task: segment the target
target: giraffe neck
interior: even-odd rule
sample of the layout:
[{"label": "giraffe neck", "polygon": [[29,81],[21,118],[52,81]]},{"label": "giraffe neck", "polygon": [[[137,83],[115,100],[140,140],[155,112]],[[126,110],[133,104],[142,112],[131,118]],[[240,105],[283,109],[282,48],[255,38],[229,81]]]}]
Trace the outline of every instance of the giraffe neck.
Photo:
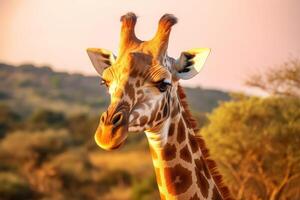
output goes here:
[{"label": "giraffe neck", "polygon": [[189,200],[212,199],[222,199],[219,190],[216,185],[208,168],[205,160],[197,142],[193,128],[191,128],[186,118],[185,112],[181,105],[170,106],[175,109],[170,111],[170,117],[159,130],[146,132],[150,147],[153,163],[155,170],[158,185],[161,197],[161,199],[172,200]]}]

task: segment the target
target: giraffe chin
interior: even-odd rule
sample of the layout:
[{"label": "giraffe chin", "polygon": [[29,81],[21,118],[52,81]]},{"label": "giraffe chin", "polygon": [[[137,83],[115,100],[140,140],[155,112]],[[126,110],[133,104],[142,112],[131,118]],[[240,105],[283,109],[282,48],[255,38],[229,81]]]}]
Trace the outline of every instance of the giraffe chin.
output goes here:
[{"label": "giraffe chin", "polygon": [[98,128],[98,129],[95,134],[94,137],[96,144],[101,148],[105,150],[114,150],[120,148],[125,142],[127,138],[128,134],[128,128],[122,127],[118,128],[120,129],[114,131],[113,129],[107,130],[106,128],[104,132],[102,128]]}]

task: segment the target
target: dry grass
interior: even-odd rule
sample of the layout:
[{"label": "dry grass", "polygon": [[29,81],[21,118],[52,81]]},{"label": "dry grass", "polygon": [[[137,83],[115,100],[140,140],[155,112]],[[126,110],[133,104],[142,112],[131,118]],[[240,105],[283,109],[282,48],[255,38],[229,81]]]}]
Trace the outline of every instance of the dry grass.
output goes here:
[{"label": "dry grass", "polygon": [[113,188],[112,188],[109,193],[106,194],[98,198],[100,199],[97,200],[131,200],[132,194],[132,189],[128,187],[118,186]]},{"label": "dry grass", "polygon": [[99,151],[90,153],[89,157],[92,164],[97,167],[102,169],[113,170],[125,170],[131,173],[132,174],[146,176],[153,174],[153,169],[151,157],[149,152],[147,151],[137,151],[133,150],[125,152],[121,152],[117,150],[118,151],[108,152],[101,152]]}]

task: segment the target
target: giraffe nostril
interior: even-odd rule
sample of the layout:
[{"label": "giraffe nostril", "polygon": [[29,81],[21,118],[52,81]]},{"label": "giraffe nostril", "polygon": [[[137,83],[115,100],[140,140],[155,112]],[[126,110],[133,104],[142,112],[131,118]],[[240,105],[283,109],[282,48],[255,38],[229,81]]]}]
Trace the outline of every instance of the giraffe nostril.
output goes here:
[{"label": "giraffe nostril", "polygon": [[123,113],[121,112],[119,112],[115,114],[112,119],[112,124],[115,126],[121,125],[120,124],[122,121],[123,117]]},{"label": "giraffe nostril", "polygon": [[103,113],[100,119],[100,120],[103,124],[105,122],[106,114],[105,112],[104,115]]}]

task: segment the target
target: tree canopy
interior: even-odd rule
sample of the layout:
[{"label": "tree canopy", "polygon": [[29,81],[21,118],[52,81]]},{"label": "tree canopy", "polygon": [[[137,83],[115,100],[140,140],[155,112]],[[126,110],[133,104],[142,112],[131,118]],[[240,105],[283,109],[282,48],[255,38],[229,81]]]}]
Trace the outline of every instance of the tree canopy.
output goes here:
[{"label": "tree canopy", "polygon": [[300,101],[296,98],[287,98],[273,97],[265,98],[238,96],[233,101],[222,104],[208,116],[210,123],[202,129],[201,133],[205,138],[211,150],[212,156],[216,159],[225,175],[225,179],[228,183],[236,195],[237,199],[280,199],[290,197],[292,200],[296,196],[300,197],[300,191],[294,190],[293,185],[300,180]]}]

